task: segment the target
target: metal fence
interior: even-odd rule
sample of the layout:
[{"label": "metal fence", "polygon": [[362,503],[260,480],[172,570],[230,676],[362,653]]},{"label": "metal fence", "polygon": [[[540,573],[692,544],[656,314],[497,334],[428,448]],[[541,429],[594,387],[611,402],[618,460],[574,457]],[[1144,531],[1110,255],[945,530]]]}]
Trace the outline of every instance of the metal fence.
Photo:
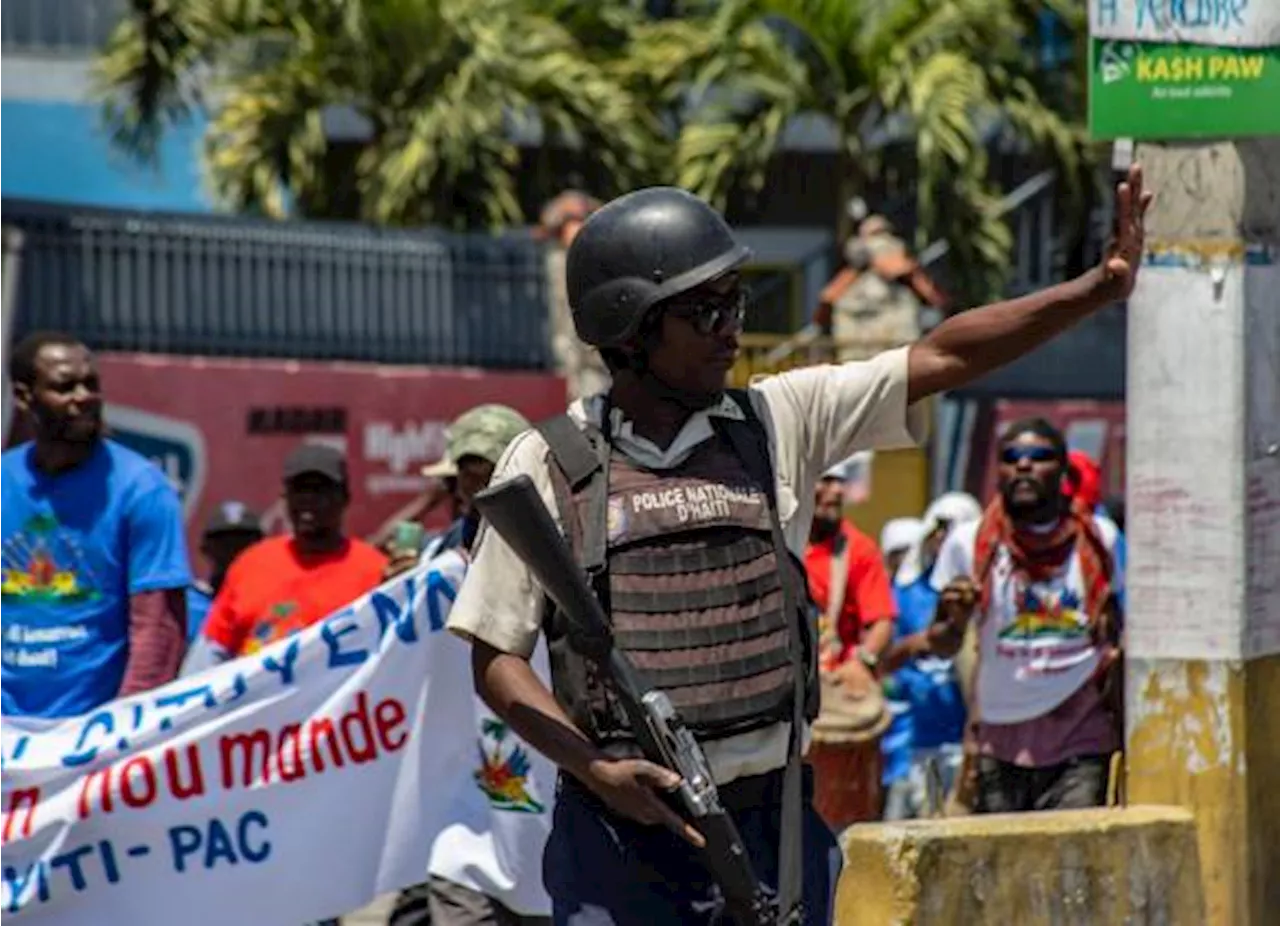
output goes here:
[{"label": "metal fence", "polygon": [[400,364],[474,365],[492,368],[543,369],[550,363],[545,267],[539,246],[527,235],[456,234],[432,230],[387,230],[335,223],[287,223],[206,216],[186,216],[68,207],[4,200],[3,224],[22,230],[24,243],[16,297],[15,335],[45,327],[73,332],[96,348],[170,353],[367,361]]},{"label": "metal fence", "polygon": [[0,6],[2,43],[6,51],[33,51],[59,53],[77,53],[97,49],[104,44],[128,6],[123,0],[5,0]]}]

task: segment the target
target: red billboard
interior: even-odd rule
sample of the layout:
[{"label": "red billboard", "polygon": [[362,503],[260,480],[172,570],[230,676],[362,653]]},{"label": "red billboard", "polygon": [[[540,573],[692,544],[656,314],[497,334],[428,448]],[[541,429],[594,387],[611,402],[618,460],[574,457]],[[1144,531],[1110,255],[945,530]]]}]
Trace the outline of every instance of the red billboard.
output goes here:
[{"label": "red billboard", "polygon": [[352,497],[346,525],[352,534],[367,535],[427,487],[420,467],[442,456],[446,423],[475,405],[492,402],[510,405],[534,421],[564,410],[567,394],[562,377],[543,373],[510,373],[460,368],[415,368],[346,363],[245,360],[105,353],[97,355],[107,407],[104,415],[114,437],[156,461],[182,489],[192,551],[201,525],[215,504],[228,498],[243,501],[266,516],[269,531],[284,529],[280,475],[285,457],[304,438],[331,443],[347,453]]}]

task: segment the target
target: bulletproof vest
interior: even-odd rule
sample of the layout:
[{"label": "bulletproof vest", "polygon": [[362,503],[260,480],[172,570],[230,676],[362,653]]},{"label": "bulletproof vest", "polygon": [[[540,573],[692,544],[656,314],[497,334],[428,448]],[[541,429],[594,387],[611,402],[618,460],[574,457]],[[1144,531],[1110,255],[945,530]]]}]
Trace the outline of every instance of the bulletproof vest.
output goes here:
[{"label": "bulletproof vest", "polygon": [[[566,532],[581,562],[590,530],[603,530],[603,563],[588,572],[611,620],[614,645],[625,651],[649,683],[665,691],[695,735],[704,742],[751,731],[791,718],[797,679],[792,647],[800,646],[805,692],[812,687],[813,646],[802,567],[786,550],[776,550],[770,515],[770,483],[762,485],[723,433],[703,443],[678,467],[654,472],[611,449],[598,429],[585,433],[575,428],[598,456],[603,477],[574,486],[552,450],[551,471]],[[598,744],[616,754],[636,753],[629,724],[607,681],[574,648],[564,623],[551,605],[545,619],[554,693],[577,725]],[[784,575],[792,580],[797,613],[787,614]]]}]

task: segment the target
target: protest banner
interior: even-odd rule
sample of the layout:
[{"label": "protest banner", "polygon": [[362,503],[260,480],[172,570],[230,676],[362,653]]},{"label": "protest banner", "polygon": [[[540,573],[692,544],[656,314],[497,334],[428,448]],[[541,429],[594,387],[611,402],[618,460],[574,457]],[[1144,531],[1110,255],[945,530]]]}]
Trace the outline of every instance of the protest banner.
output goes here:
[{"label": "protest banner", "polygon": [[[0,912],[23,923],[225,926],[285,926],[342,914],[434,873],[493,896],[518,913],[547,914],[550,906],[540,879],[554,783],[554,767],[523,744],[474,695],[467,645],[442,629],[466,566],[454,552],[410,571],[310,628],[252,655],[144,694],[113,702],[85,716],[55,721],[4,718],[2,738],[3,878]],[[546,676],[545,652],[538,651],[534,667]]]}]

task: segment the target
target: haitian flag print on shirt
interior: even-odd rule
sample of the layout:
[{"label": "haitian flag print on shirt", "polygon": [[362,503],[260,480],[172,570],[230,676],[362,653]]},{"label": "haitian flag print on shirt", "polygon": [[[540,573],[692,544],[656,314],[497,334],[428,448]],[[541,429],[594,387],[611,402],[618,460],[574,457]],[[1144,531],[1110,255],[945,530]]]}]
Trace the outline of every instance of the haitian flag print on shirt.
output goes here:
[{"label": "haitian flag print on shirt", "polygon": [[4,629],[2,637],[2,695],[5,716],[73,717],[116,697],[128,657],[129,596],[143,592],[184,588],[191,583],[178,496],[163,473],[148,460],[110,440],[102,440],[85,462],[70,471],[52,476],[34,467],[31,443],[4,452],[1,463],[3,520],[2,546]]}]

